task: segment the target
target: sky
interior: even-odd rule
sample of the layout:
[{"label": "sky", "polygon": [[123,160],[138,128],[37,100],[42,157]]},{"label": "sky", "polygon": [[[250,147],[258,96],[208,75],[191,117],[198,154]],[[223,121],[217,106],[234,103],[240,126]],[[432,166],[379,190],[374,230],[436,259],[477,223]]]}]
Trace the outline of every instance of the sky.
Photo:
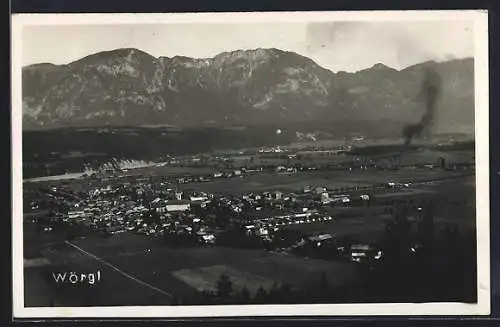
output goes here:
[{"label": "sky", "polygon": [[156,57],[162,56],[171,57],[178,55],[199,58],[212,57],[222,52],[241,49],[276,48],[287,51],[293,51],[310,58],[320,65],[335,72],[340,71],[352,72],[367,68],[379,63],[398,69],[429,60],[441,61],[457,58],[472,57],[474,52],[472,23],[465,21],[451,21],[371,22],[269,23],[213,24],[187,23],[139,25],[110,25],[24,26],[23,31],[23,66],[38,63],[66,64],[96,52],[124,48],[137,48]]}]

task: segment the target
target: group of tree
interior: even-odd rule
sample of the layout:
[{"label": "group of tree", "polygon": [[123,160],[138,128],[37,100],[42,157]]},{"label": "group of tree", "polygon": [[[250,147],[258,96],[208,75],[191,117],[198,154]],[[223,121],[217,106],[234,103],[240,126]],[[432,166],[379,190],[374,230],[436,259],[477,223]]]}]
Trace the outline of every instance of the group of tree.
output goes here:
[{"label": "group of tree", "polygon": [[164,231],[163,238],[164,244],[173,247],[192,247],[201,244],[201,241],[199,237],[196,233],[192,233],[185,231],[178,231],[173,229],[171,230],[168,229]]},{"label": "group of tree", "polygon": [[335,300],[334,291],[335,287],[330,287],[327,277],[325,273],[320,274],[316,281],[301,285],[294,285],[287,283],[281,283],[275,282],[271,285],[266,287],[261,286],[251,291],[245,286],[239,288],[235,286],[233,282],[227,274],[223,273],[216,282],[215,290],[210,290],[200,291],[190,296],[180,297],[175,297],[171,303],[175,305],[203,305],[224,304],[228,305],[243,304],[289,304],[312,303],[328,303]]},{"label": "group of tree", "polygon": [[359,285],[350,288],[351,293],[368,301],[418,302],[433,301],[457,301],[472,302],[476,300],[476,248],[475,229],[460,231],[456,225],[448,225],[442,230],[437,229],[434,222],[435,208],[431,201],[425,204],[420,220],[414,221],[408,220],[411,209],[407,206],[400,206],[396,208],[393,220],[388,222],[385,233],[379,244],[384,254],[381,260],[375,265],[366,266]]},{"label": "group of tree", "polygon": [[240,225],[236,225],[232,227],[225,230],[217,236],[216,241],[216,245],[228,247],[240,248],[253,249],[262,249],[268,247],[268,242],[267,242],[259,236],[252,233],[247,232],[244,226]]},{"label": "group of tree", "polygon": [[[356,272],[351,280],[339,286],[329,282],[337,277],[330,275],[311,276],[310,281],[293,288],[287,284],[282,285],[276,284],[270,289],[261,287],[255,292],[250,292],[246,289],[236,289],[227,275],[223,275],[219,280],[215,292],[205,291],[190,300],[185,299],[186,303],[216,304],[265,303],[345,303],[368,302],[442,302],[446,301],[473,302],[477,301],[477,290],[476,243],[475,230],[460,229],[455,225],[447,225],[442,229],[437,229],[434,225],[435,206],[430,202],[424,204],[424,209],[419,220],[413,221],[408,218],[412,215],[412,207],[404,204],[397,206],[394,210],[394,217],[387,222],[386,229],[376,246],[383,251],[381,260],[373,260],[358,264]],[[233,246],[248,246],[248,236],[244,230],[238,229],[227,233],[219,242]],[[327,252],[336,251],[336,246],[332,245]]]}]

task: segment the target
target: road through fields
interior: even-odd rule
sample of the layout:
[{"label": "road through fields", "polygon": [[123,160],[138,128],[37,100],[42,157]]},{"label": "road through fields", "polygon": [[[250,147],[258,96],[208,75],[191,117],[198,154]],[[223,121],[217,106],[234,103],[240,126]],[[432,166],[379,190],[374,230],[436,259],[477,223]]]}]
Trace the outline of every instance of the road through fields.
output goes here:
[{"label": "road through fields", "polygon": [[92,254],[83,249],[76,245],[68,241],[65,241],[66,244],[74,248],[80,252],[100,262],[129,279],[130,279],[134,281],[155,291],[167,296],[173,299],[173,295],[161,289],[130,275],[115,266]]}]

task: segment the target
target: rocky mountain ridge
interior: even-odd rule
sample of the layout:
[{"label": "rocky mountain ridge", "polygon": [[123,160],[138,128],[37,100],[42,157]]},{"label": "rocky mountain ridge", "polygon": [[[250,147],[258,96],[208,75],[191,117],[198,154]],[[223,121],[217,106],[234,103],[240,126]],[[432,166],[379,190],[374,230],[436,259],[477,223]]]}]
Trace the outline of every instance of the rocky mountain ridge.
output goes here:
[{"label": "rocky mountain ridge", "polygon": [[197,59],[185,57],[155,57],[136,49],[118,49],[94,54],[66,65],[39,64],[24,67],[22,71],[23,89],[23,129],[42,129],[73,126],[167,125],[182,126],[226,126],[273,123],[356,120],[378,121],[385,118],[405,123],[418,119],[424,109],[418,98],[425,69],[432,69],[442,76],[443,88],[436,117],[436,127],[474,126],[474,63],[472,58],[455,60],[440,63],[428,62],[398,70],[379,64],[355,73],[334,73],[320,66],[310,59],[295,53],[274,49],[240,50],[222,53],[212,58]]}]

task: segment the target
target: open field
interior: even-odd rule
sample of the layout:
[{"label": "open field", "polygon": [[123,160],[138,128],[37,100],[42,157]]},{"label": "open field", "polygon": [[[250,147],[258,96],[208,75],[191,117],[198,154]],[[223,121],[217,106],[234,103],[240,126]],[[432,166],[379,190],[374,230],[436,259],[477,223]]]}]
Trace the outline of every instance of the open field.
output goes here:
[{"label": "open field", "polygon": [[133,169],[128,170],[124,175],[131,176],[149,176],[153,177],[164,176],[194,175],[192,176],[201,175],[212,174],[218,171],[223,171],[226,169],[218,169],[214,167],[196,167],[198,166],[189,167],[171,166],[158,164],[148,167]]},{"label": "open field", "polygon": [[447,164],[451,164],[463,162],[474,162],[474,152],[470,151],[448,151],[426,150],[405,154],[401,158],[401,164],[403,165],[420,164],[437,163],[439,158],[444,158]]},{"label": "open field", "polygon": [[381,183],[394,182],[402,182],[417,181],[423,179],[443,178],[454,175],[454,172],[423,170],[411,170],[379,171],[323,171],[301,172],[294,174],[261,173],[240,178],[214,180],[210,182],[200,183],[193,183],[185,186],[186,189],[209,192],[233,194],[237,194],[246,192],[279,190],[288,191],[301,191],[304,186],[322,186],[331,189],[337,189],[349,187],[363,187]]},{"label": "open field", "polygon": [[[184,189],[209,192],[213,193],[238,194],[246,192],[282,190],[299,191],[305,186],[323,186],[332,189],[350,187],[361,187],[390,182],[404,182],[442,178],[455,176],[459,173],[448,171],[416,169],[403,169],[399,170],[360,170],[346,171],[340,170],[299,172],[294,174],[260,173],[252,174],[238,178],[228,178],[214,179],[208,182],[198,183],[190,183],[183,186]],[[75,191],[86,191],[92,187],[103,183],[82,179],[78,180],[48,181],[41,183],[24,183],[26,191],[42,187],[54,187],[62,185]],[[189,167],[181,168],[177,167],[177,172],[188,174],[198,169]],[[123,180],[118,180],[105,182],[110,185],[123,183]],[[161,167],[157,169],[166,169],[166,167]],[[200,168],[203,172],[205,168]],[[149,176],[146,172],[144,176]]]},{"label": "open field", "polygon": [[25,222],[23,225],[23,241],[24,259],[35,259],[41,257],[41,252],[45,247],[60,243],[64,240],[66,235],[63,233],[53,232],[49,233],[45,233],[38,231],[33,223],[29,222]]},{"label": "open field", "polygon": [[[171,297],[144,286],[119,273],[110,267],[64,243],[64,235],[55,232],[45,233],[36,231],[31,223],[24,223],[24,257],[29,258],[30,262],[39,262],[43,260],[44,264],[33,267],[24,266],[25,306],[79,306],[91,304],[96,306],[119,305],[133,305],[168,304]],[[53,274],[62,273],[94,273],[99,270],[102,276],[101,280],[93,285],[87,284],[56,283]]]},{"label": "open field", "polygon": [[[318,260],[305,262],[303,258],[287,257],[281,254],[270,254],[263,250],[248,250],[218,247],[210,248],[203,247],[174,249],[166,247],[159,243],[151,244],[150,251],[146,254],[142,253],[132,256],[116,256],[108,260],[114,264],[143,278],[150,280],[152,284],[167,286],[169,278],[165,278],[167,273],[179,276],[179,271],[189,271],[188,275],[198,275],[202,273],[216,275],[215,271],[227,271],[228,275],[232,275],[242,283],[251,288],[250,280],[261,280],[267,284],[265,281],[297,283],[307,280],[308,272],[313,271],[319,272],[325,269],[347,269],[334,263]],[[281,275],[276,275],[276,269],[290,272],[287,276]],[[291,266],[295,266],[295,270],[290,270]],[[208,278],[209,282],[214,278]]]},{"label": "open field", "polygon": [[[170,297],[150,289],[123,276],[106,267],[97,265],[93,266],[87,264],[86,269],[78,268],[81,266],[69,265],[60,265],[41,268],[25,268],[25,305],[28,306],[88,306],[86,305],[99,306],[140,305],[170,304],[171,297]],[[87,283],[72,284],[68,282],[62,283],[56,283],[52,274],[68,272],[85,273],[95,272],[99,269],[101,276],[101,280],[92,285]]]},{"label": "open field", "polygon": [[338,237],[350,236],[357,241],[363,243],[370,243],[378,241],[385,229],[386,223],[391,217],[390,215],[378,215],[376,216],[364,216],[340,219],[335,219],[331,221],[310,223],[308,224],[290,225],[288,228],[301,231],[310,235],[327,233],[336,235]]},{"label": "open field", "polygon": [[[246,287],[253,292],[260,286],[268,288],[274,284],[286,282],[295,285],[317,278],[324,272],[332,276],[332,281],[343,282],[355,268],[348,264],[340,264],[320,260],[291,257],[281,254],[269,253],[263,250],[245,250],[215,247],[211,248],[168,248],[157,239],[147,239],[142,236],[125,233],[104,239],[91,238],[75,240],[72,244],[99,258],[98,260],[66,244],[50,247],[43,250],[42,255],[50,261],[51,265],[25,269],[27,278],[25,281],[26,305],[49,305],[51,301],[57,305],[58,301],[71,306],[84,305],[88,303],[95,305],[112,305],[169,304],[172,298],[155,289],[171,294],[185,296],[191,294],[197,289],[213,289],[216,281],[222,273],[226,273],[232,280],[236,288]],[[101,270],[102,280],[93,285],[56,284],[51,276],[51,272],[93,272]],[[31,293],[36,292],[42,288],[50,299],[31,298]]]},{"label": "open field", "polygon": [[49,176],[45,176],[30,178],[25,179],[24,182],[45,182],[62,180],[66,180],[79,179],[83,178],[84,173],[67,173],[65,174]]},{"label": "open field", "polygon": [[239,270],[227,265],[214,265],[212,266],[208,266],[190,269],[183,269],[171,272],[172,275],[187,284],[191,287],[199,291],[208,291],[215,292],[217,288],[217,281],[222,274],[226,274],[230,279],[233,285],[233,288],[240,290],[246,287],[251,294],[255,294],[260,286],[267,290],[271,289],[274,283],[274,278],[268,278],[252,274],[245,271]]},{"label": "open field", "polygon": [[[361,242],[372,242],[377,240],[384,231],[386,223],[392,216],[385,211],[391,206],[381,205],[377,201],[398,200],[411,200],[416,204],[432,199],[440,203],[435,209],[435,220],[436,229],[440,231],[447,223],[454,223],[461,229],[473,229],[476,225],[475,188],[473,183],[474,177],[468,177],[451,181],[434,182],[421,188],[407,191],[376,195],[373,204],[369,207],[336,207],[328,208],[328,213],[333,216],[333,220],[302,224],[291,224],[287,228],[299,230],[308,234],[333,233],[340,237],[348,235]],[[480,217],[477,219],[485,219]]]},{"label": "open field", "polygon": [[355,277],[355,266],[350,263],[342,263],[310,258],[302,258],[280,253],[266,253],[266,254],[252,261],[241,261],[235,266],[242,270],[247,271],[260,276],[268,276],[280,282],[288,283],[295,287],[298,280],[301,284],[306,284],[321,280],[320,279],[323,272],[327,277],[331,285],[342,285],[348,280]]},{"label": "open field", "polygon": [[[50,248],[42,252],[44,256],[52,264],[41,267],[25,268],[24,280],[25,284],[25,306],[48,306],[52,305],[73,306],[91,305],[100,306],[127,305],[168,304],[171,297],[144,286],[121,274],[107,266],[67,246],[60,246],[56,249]],[[55,281],[54,275],[67,273],[68,277],[71,271],[78,275],[92,273],[96,274],[99,270],[101,279],[93,284],[86,282],[73,284],[67,281],[63,283]]]}]

